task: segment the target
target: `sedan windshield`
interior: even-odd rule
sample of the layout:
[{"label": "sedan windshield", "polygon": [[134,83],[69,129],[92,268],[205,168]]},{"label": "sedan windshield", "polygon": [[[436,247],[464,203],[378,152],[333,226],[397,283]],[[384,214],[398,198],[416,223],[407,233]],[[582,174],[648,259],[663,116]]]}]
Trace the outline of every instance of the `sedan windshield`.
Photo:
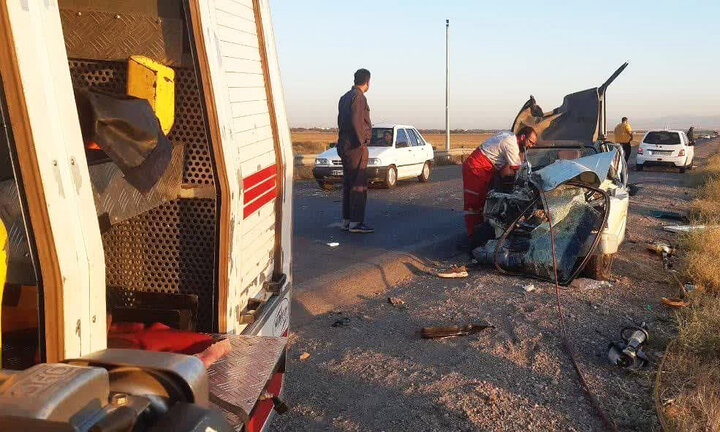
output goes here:
[{"label": "sedan windshield", "polygon": [[393,143],[393,128],[372,128],[372,135],[370,143],[370,146],[383,147],[392,147]]},{"label": "sedan windshield", "polygon": [[649,132],[645,138],[643,142],[650,144],[659,144],[670,145],[681,144],[680,137],[677,132],[661,131],[655,131],[653,132]]}]

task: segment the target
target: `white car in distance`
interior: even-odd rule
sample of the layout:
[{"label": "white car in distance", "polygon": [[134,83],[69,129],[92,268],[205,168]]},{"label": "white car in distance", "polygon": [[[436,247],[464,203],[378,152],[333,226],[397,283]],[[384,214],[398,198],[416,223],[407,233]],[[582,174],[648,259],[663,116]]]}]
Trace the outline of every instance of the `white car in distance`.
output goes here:
[{"label": "white car in distance", "polygon": [[688,138],[685,132],[680,130],[651,130],[645,134],[642,141],[637,150],[636,169],[641,172],[645,166],[657,165],[672,166],[679,168],[680,173],[684,173],[688,169],[692,168],[694,157],[694,145]]},{"label": "white car in distance", "polygon": [[[370,183],[379,183],[388,189],[396,186],[398,180],[416,178],[421,182],[425,182],[429,180],[434,157],[434,149],[413,126],[394,124],[380,124],[373,127],[371,140],[368,146],[368,158],[367,175]],[[338,183],[342,181],[343,173],[342,163],[336,148],[332,148],[316,156],[313,174],[321,188],[327,188],[333,183]]]}]

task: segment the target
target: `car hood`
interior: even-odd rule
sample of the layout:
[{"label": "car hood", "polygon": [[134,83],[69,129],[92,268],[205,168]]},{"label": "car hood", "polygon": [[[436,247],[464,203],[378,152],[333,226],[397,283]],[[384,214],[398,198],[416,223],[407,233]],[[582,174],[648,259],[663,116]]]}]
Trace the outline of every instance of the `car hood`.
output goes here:
[{"label": "car hood", "polygon": [[[368,146],[368,158],[380,158],[389,156],[393,148],[391,147],[376,147]],[[331,148],[322,153],[317,155],[318,158],[339,159],[337,148]]]},{"label": "car hood", "polygon": [[616,156],[617,150],[613,150],[609,152],[605,152],[572,160],[558,160],[551,164],[533,173],[532,174],[532,180],[534,184],[545,191],[550,191],[571,180],[576,180],[598,188],[607,178],[611,166]]},{"label": "car hood", "polygon": [[607,88],[629,64],[625,63],[601,86],[565,95],[562,106],[548,112],[543,112],[536,102],[533,96],[525,103],[516,117],[511,130],[516,133],[524,126],[532,126],[538,134],[538,146],[575,145],[592,145],[605,131],[605,93]]}]

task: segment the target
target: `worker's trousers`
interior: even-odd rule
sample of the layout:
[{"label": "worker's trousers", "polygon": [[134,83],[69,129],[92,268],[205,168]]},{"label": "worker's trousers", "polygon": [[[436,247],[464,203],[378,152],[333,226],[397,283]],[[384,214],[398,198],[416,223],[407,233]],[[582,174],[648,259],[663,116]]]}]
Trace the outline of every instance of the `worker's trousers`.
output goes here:
[{"label": "worker's trousers", "polygon": [[462,165],[462,170],[464,194],[464,205],[466,230],[469,237],[473,236],[475,226],[483,222],[483,212],[488,191],[495,172],[494,166],[488,158],[482,153],[480,149],[476,149]]},{"label": "worker's trousers", "polygon": [[631,143],[629,142],[627,143],[622,143],[621,145],[623,149],[624,156],[626,163],[628,162],[632,151]]},{"label": "worker's trousers", "polygon": [[366,146],[362,146],[351,148],[345,145],[339,145],[338,150],[343,166],[343,190],[342,209],[343,219],[348,220],[352,223],[362,223],[364,219],[367,196],[367,175],[366,170],[368,162],[368,150]]}]

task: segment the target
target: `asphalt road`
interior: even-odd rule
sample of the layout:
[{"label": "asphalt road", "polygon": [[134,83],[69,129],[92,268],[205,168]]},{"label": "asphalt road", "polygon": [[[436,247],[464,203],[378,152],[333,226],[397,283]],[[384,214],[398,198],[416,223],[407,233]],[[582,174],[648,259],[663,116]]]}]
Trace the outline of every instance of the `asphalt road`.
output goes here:
[{"label": "asphalt road", "polygon": [[[341,213],[341,192],[339,188],[332,191],[321,190],[315,181],[295,181],[294,186],[294,215],[293,276],[295,286],[300,286],[313,279],[341,270],[346,270],[358,263],[367,261],[389,252],[408,251],[443,238],[461,235],[463,231],[462,192],[459,166],[443,166],[434,168],[429,183],[421,183],[415,179],[400,181],[395,189],[369,189],[365,223],[375,228],[375,234],[351,234],[340,229]],[[438,251],[438,256],[455,252],[454,247],[452,251]],[[336,248],[327,245],[333,242],[340,243]]]}]

